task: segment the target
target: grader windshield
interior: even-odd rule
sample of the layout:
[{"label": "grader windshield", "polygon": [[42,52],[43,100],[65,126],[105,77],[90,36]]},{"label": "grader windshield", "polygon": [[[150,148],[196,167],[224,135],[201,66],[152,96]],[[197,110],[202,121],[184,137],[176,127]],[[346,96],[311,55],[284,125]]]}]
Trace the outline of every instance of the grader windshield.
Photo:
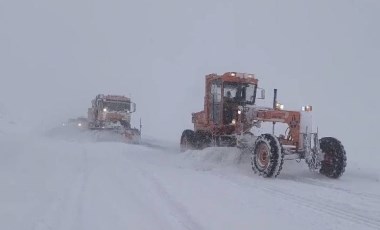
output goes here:
[{"label": "grader windshield", "polygon": [[228,82],[224,82],[224,97],[233,99],[235,102],[242,105],[247,104],[252,105],[255,103],[256,89],[256,85],[252,84],[244,83]]}]

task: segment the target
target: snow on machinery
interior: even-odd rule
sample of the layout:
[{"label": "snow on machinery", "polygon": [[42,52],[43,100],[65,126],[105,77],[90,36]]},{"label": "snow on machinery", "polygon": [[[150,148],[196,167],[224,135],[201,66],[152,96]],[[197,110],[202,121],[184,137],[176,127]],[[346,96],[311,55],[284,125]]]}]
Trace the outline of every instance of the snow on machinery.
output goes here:
[{"label": "snow on machinery", "polygon": [[[313,132],[311,114],[312,106],[303,106],[301,111],[284,110],[283,105],[277,102],[277,90],[274,91],[273,107],[261,107],[256,105],[256,99],[265,99],[265,93],[263,89],[258,88],[258,79],[252,74],[228,72],[222,75],[212,74],[207,75],[205,79],[205,87],[204,110],[191,115],[195,130],[184,130],[181,137],[181,152],[190,149],[201,149],[211,146],[227,146],[240,148],[242,152],[251,154],[251,163],[253,171],[264,177],[275,177],[279,175],[285,160],[305,159],[311,171],[316,171],[330,178],[338,178],[344,173],[346,162],[346,153],[340,141],[332,137],[318,138],[318,133]],[[262,122],[274,123],[272,132],[256,136],[251,132],[251,128],[259,128]],[[283,135],[274,136],[274,128],[276,123],[285,123],[288,127]]]},{"label": "snow on machinery", "polygon": [[95,97],[92,101],[92,107],[88,109],[88,128],[92,130],[102,130],[100,131],[109,130],[115,132],[124,136],[127,142],[138,143],[141,137],[141,122],[140,125],[140,130],[136,128],[131,128],[131,113],[136,112],[136,104],[131,101],[128,97],[116,95],[106,95],[100,94]]}]

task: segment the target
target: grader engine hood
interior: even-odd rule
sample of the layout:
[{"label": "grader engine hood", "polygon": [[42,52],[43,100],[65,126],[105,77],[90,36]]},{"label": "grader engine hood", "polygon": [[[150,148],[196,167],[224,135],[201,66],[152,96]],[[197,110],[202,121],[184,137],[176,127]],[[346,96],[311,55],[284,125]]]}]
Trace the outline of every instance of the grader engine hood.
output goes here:
[{"label": "grader engine hood", "polygon": [[246,107],[244,108],[244,112],[246,119],[247,122],[251,124],[261,121],[266,122],[273,122],[286,123],[295,128],[299,127],[300,123],[301,113],[298,111],[276,110],[273,109],[268,107],[250,106],[251,107]]},{"label": "grader engine hood", "polygon": [[244,108],[244,113],[246,118],[245,120],[247,124],[251,127],[262,122],[267,122],[284,123],[288,125],[289,129],[283,141],[284,144],[293,145],[299,147],[301,143],[300,144],[301,136],[301,121],[304,121],[305,126],[307,126],[306,121],[302,120],[300,111],[296,111],[280,110],[267,107],[253,106],[248,107]]}]

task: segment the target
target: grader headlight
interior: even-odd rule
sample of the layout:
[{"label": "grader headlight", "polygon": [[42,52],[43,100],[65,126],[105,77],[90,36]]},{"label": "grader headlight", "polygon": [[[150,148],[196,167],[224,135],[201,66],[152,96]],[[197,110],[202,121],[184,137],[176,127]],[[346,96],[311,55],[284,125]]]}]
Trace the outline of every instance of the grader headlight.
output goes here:
[{"label": "grader headlight", "polygon": [[284,108],[284,105],[278,102],[276,104],[276,109],[281,110],[285,109]]}]

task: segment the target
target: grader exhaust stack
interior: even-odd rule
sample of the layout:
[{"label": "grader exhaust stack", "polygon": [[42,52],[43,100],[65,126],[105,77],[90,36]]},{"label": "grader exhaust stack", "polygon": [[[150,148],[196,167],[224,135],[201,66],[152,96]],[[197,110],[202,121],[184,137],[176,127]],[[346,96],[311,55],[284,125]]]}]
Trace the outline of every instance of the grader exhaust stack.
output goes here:
[{"label": "grader exhaust stack", "polygon": [[[277,101],[277,89],[274,89],[274,93],[273,104],[273,109],[276,109]],[[273,122],[272,131],[273,136],[275,132],[275,122]]]}]

